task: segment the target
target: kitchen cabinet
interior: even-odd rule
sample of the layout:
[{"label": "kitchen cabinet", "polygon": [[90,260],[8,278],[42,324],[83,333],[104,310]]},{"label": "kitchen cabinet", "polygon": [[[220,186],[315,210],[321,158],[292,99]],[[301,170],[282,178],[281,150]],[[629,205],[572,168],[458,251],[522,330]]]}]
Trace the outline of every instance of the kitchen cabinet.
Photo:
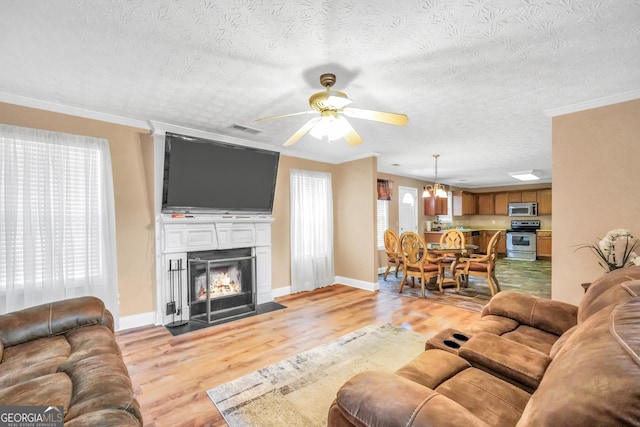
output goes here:
[{"label": "kitchen cabinet", "polygon": [[494,215],[494,193],[477,193],[478,207],[478,214],[483,215]]},{"label": "kitchen cabinet", "polygon": [[536,242],[537,246],[537,256],[540,258],[551,258],[552,254],[552,231],[540,231],[540,229],[537,233],[537,238]]},{"label": "kitchen cabinet", "polygon": [[531,190],[529,191],[522,191],[521,194],[521,202],[537,202],[537,191],[535,190]]},{"label": "kitchen cabinet", "polygon": [[475,215],[477,212],[477,198],[475,194],[464,191],[455,191],[453,193],[452,208],[453,212],[453,216],[471,215]]},{"label": "kitchen cabinet", "polygon": [[480,247],[479,252],[486,253],[487,246],[493,236],[497,233],[502,233],[502,235],[498,242],[497,247],[497,253],[500,255],[506,255],[506,235],[504,230],[482,230],[481,232]]},{"label": "kitchen cabinet", "polygon": [[499,192],[494,194],[494,215],[508,215],[508,192]]},{"label": "kitchen cabinet", "polygon": [[447,198],[427,197],[423,199],[424,201],[424,216],[447,215],[448,213],[448,208],[447,204],[448,200]]},{"label": "kitchen cabinet", "polygon": [[538,215],[552,215],[552,189],[544,189],[542,190],[538,190],[537,193],[538,211]]},{"label": "kitchen cabinet", "polygon": [[522,192],[520,191],[511,191],[507,193],[508,197],[508,202],[511,203],[517,203],[522,202]]}]

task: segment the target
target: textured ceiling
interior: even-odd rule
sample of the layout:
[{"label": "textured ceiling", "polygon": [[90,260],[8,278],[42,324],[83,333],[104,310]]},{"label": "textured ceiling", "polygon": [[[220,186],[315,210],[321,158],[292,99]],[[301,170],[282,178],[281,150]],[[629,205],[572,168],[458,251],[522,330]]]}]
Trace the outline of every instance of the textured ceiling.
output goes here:
[{"label": "textured ceiling", "polygon": [[[27,99],[144,121],[157,121],[240,138],[296,156],[338,162],[378,153],[379,171],[433,180],[434,170],[433,154],[439,153],[439,181],[467,188],[517,184],[506,172],[533,169],[541,170],[544,182],[551,182],[551,119],[546,111],[640,90],[640,0],[510,0],[406,1],[306,0],[302,1],[126,0],[97,1],[5,0],[0,5],[0,100]],[[322,89],[318,77],[328,71],[338,75],[334,89],[346,92],[355,107],[408,114],[409,125],[400,127],[350,118],[350,122],[365,140],[358,147],[348,147],[344,141],[329,143],[306,135],[295,146],[282,150],[282,143],[310,117],[304,115],[257,123],[256,118],[309,110],[308,96]],[[263,131],[256,135],[230,128],[235,123]]]}]

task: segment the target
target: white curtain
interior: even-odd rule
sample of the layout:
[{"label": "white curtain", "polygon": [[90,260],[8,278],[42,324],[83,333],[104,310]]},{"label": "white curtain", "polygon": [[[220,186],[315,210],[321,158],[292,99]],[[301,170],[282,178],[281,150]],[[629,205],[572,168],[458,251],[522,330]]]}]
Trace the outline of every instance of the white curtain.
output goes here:
[{"label": "white curtain", "polygon": [[80,296],[93,295],[103,300],[117,322],[118,312],[114,200],[108,140],[4,125],[0,125],[0,314],[48,302]]},{"label": "white curtain", "polygon": [[292,169],[290,174],[291,224],[291,284],[292,292],[308,291],[334,283],[333,234],[333,210],[331,174],[327,173]]}]

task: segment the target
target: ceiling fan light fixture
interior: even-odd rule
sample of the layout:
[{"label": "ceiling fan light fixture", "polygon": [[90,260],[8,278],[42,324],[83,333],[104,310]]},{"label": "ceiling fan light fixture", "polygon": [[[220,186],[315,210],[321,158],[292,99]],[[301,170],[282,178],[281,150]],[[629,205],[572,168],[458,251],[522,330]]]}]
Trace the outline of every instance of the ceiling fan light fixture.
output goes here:
[{"label": "ceiling fan light fixture", "polygon": [[540,171],[534,170],[527,170],[529,171],[509,172],[510,176],[516,179],[523,181],[529,181],[536,180],[540,179],[541,174]]},{"label": "ceiling fan light fixture", "polygon": [[309,132],[310,135],[318,139],[326,137],[331,141],[342,138],[350,131],[351,127],[345,118],[328,114],[327,115],[323,115],[321,119]]}]

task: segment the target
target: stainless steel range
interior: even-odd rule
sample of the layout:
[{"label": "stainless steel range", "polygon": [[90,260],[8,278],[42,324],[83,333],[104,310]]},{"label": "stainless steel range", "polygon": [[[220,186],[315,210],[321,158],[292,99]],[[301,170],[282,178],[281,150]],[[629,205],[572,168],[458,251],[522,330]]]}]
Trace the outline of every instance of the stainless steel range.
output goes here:
[{"label": "stainless steel range", "polygon": [[506,235],[506,240],[507,258],[510,259],[531,261],[535,261],[537,257],[536,232],[540,227],[540,220],[511,220],[511,229],[507,230]]}]

